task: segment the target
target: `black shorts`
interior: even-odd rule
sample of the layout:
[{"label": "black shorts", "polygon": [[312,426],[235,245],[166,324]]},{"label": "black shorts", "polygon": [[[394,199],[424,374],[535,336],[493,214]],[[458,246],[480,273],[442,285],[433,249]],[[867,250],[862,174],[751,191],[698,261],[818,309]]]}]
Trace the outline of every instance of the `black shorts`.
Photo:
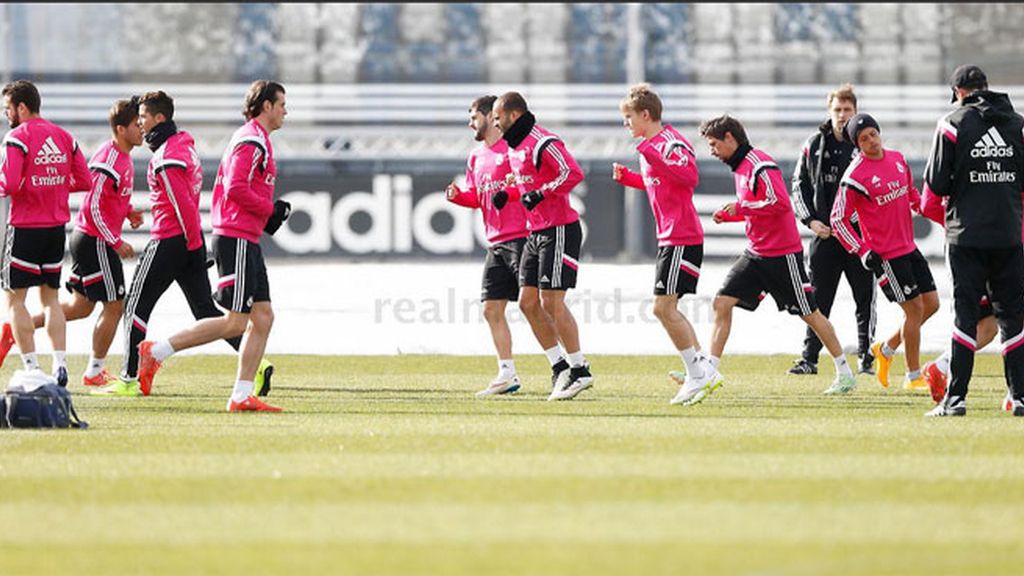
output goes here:
[{"label": "black shorts", "polygon": [[234,312],[249,313],[255,302],[270,302],[269,284],[267,272],[259,244],[244,239],[213,235],[213,250],[218,272],[218,280],[213,299],[223,308]]},{"label": "black shorts", "polygon": [[60,287],[60,279],[65,247],[66,237],[64,225],[46,228],[17,228],[7,225],[2,262],[0,266],[0,289],[9,290],[45,285],[55,289]]},{"label": "black shorts", "polygon": [[915,249],[912,253],[889,260],[885,260],[882,265],[883,273],[878,279],[878,283],[883,293],[890,302],[902,303],[922,294],[937,290],[927,262],[919,250]]},{"label": "black shorts", "polygon": [[125,285],[122,261],[114,249],[104,241],[76,229],[72,234],[70,242],[70,250],[72,258],[72,268],[70,277],[66,285],[69,290],[80,293],[93,302],[107,302],[123,299],[125,295]]},{"label": "black shorts", "polygon": [[573,223],[533,232],[528,237],[524,247],[519,270],[519,283],[521,287],[538,287],[542,289],[565,290],[576,286],[577,274],[582,241],[582,229],[579,220]]},{"label": "black shorts", "polygon": [[702,244],[686,246],[662,246],[658,248],[656,267],[656,276],[654,290],[654,295],[674,295],[695,294],[703,258],[703,248]]},{"label": "black shorts", "polygon": [[518,274],[520,261],[526,238],[518,238],[488,246],[482,281],[481,300],[502,300],[517,301],[519,293]]},{"label": "black shorts", "polygon": [[780,311],[785,310],[794,315],[805,316],[814,312],[817,308],[813,289],[804,266],[803,251],[776,257],[759,257],[748,252],[743,254],[733,266],[718,294],[737,298],[739,308],[754,311],[766,294],[771,294]]}]

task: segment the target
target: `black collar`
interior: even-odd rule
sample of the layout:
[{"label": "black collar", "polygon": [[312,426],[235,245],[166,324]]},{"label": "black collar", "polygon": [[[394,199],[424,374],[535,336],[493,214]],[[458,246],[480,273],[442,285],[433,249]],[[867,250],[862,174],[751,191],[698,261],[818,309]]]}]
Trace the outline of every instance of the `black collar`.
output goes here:
[{"label": "black collar", "polygon": [[731,168],[734,173],[737,170],[745,157],[746,157],[753,148],[748,144],[744,144],[739,146],[734,153],[726,162]]},{"label": "black collar", "polygon": [[158,149],[172,136],[177,132],[176,124],[172,121],[168,120],[157,125],[147,132],[145,136],[145,140],[149,148],[154,152]]},{"label": "black collar", "polygon": [[529,135],[536,123],[535,117],[530,111],[526,111],[516,121],[503,135],[510,148],[515,148]]}]

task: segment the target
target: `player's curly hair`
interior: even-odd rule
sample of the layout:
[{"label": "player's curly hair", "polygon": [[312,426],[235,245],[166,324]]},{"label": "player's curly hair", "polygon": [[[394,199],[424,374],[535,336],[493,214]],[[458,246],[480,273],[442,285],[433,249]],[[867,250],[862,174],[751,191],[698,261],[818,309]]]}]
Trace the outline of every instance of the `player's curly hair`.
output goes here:
[{"label": "player's curly hair", "polygon": [[631,86],[627,95],[620,104],[620,109],[624,111],[631,111],[637,113],[644,111],[648,111],[652,121],[660,121],[662,116],[663,106],[660,98],[657,93],[652,90],[649,84],[644,83]]},{"label": "player's curly hair", "polygon": [[243,115],[246,120],[250,120],[260,115],[264,102],[270,102],[272,106],[278,100],[278,93],[285,94],[286,92],[283,86],[276,82],[261,79],[253,82],[250,86],[246,94],[243,107]]}]

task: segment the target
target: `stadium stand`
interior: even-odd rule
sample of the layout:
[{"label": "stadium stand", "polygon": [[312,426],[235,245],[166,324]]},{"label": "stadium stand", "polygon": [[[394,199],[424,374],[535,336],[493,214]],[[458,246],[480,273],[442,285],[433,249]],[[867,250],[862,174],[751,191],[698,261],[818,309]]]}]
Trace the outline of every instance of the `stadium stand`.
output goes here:
[{"label": "stadium stand", "polygon": [[[666,102],[667,120],[691,132],[701,120],[727,111],[743,119],[759,142],[792,149],[823,116],[822,95],[841,82],[853,81],[862,97],[862,109],[870,109],[910,155],[923,156],[936,118],[948,109],[944,76],[955,62],[972,61],[984,65],[999,88],[1024,83],[1024,70],[1018,66],[1024,10],[1018,5],[776,3],[772,4],[642,4],[632,25],[629,7],[611,4],[151,4],[143,11],[126,11],[115,5],[56,5],[13,3],[0,8],[0,28],[8,32],[0,72],[5,78],[30,77],[44,88],[44,112],[87,138],[105,138],[105,112],[113,99],[160,87],[176,96],[181,122],[196,132],[203,152],[214,156],[239,118],[239,101],[249,80],[258,76],[279,77],[290,89],[289,129],[279,136],[281,154],[316,157],[371,157],[375,154],[452,158],[465,154],[465,103],[483,92],[522,91],[546,124],[556,127],[586,156],[609,158],[631,153],[629,140],[624,140],[617,105],[629,79],[641,78],[654,83]],[[639,70],[626,53],[639,44]],[[643,37],[630,36],[633,24]]]}]

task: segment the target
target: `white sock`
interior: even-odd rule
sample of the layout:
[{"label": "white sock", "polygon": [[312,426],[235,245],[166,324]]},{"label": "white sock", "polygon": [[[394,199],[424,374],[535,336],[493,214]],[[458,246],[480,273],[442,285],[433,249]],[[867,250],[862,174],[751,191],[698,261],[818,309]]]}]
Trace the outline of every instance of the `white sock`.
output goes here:
[{"label": "white sock", "polygon": [[883,343],[881,350],[882,354],[888,359],[892,358],[894,356],[895,352],[887,343]]},{"label": "white sock", "polygon": [[580,351],[568,353],[568,359],[571,367],[580,367],[584,365],[585,361],[584,354]]},{"label": "white sock", "polygon": [[175,352],[169,340],[161,340],[156,342],[152,348],[152,354],[157,361],[162,362],[167,358],[174,354]]},{"label": "white sock", "polygon": [[551,366],[553,366],[563,359],[561,348],[557,345],[550,348],[543,350],[548,359]]},{"label": "white sock", "polygon": [[844,354],[840,354],[839,356],[833,358],[834,363],[837,374],[848,375],[852,375],[852,371],[846,358]]},{"label": "white sock", "polygon": [[97,358],[91,355],[84,375],[89,378],[94,377],[101,373],[104,370],[105,358]]},{"label": "white sock", "polygon": [[707,358],[713,368],[718,369],[721,359],[718,357],[712,355],[708,355]]},{"label": "white sock", "polygon": [[686,367],[687,374],[694,378],[702,378],[704,375],[703,368],[699,365],[697,353],[693,346],[679,352]]},{"label": "white sock", "polygon": [[26,371],[27,370],[32,370],[39,369],[39,366],[37,356],[35,352],[31,353],[22,353],[21,356]]},{"label": "white sock", "polygon": [[52,354],[54,371],[58,367],[62,367],[66,368],[66,352],[62,350],[63,351],[54,351]]},{"label": "white sock", "polygon": [[242,381],[240,380],[235,383],[230,400],[236,402],[240,402],[246,399],[247,397],[252,395],[254,390],[254,382],[250,381]]},{"label": "white sock", "polygon": [[921,374],[921,370],[919,368],[918,370],[908,371],[906,374],[906,379],[911,381],[920,378]]},{"label": "white sock", "polygon": [[513,359],[502,359],[498,358],[498,375],[499,379],[503,379],[510,378],[516,375],[516,372]]},{"label": "white sock", "polygon": [[937,368],[944,374],[948,375],[950,371],[951,351],[947,350],[940,355],[934,362]]}]

